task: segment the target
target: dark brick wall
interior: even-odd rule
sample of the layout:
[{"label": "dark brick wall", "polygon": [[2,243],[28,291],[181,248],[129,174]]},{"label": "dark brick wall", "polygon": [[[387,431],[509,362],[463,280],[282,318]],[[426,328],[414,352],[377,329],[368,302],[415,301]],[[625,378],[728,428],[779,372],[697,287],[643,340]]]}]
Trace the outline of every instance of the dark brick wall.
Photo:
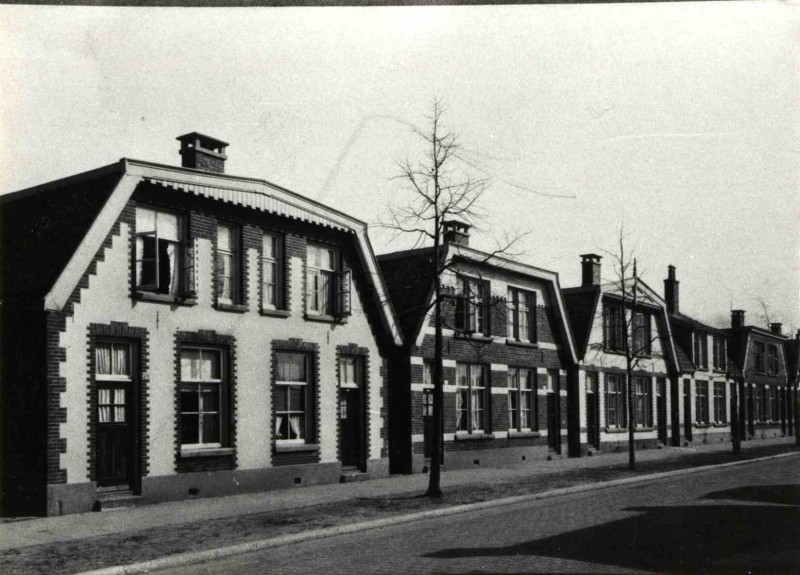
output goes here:
[{"label": "dark brick wall", "polygon": [[[210,330],[201,330],[197,332],[175,332],[174,356],[175,360],[174,400],[175,422],[173,442],[175,446],[175,469],[179,473],[202,471],[217,471],[223,469],[235,469],[237,465],[236,455],[237,421],[237,358],[235,337],[216,333]],[[180,392],[181,388],[180,355],[183,346],[206,345],[222,349],[226,378],[225,403],[221,408],[227,410],[225,414],[227,425],[223,424],[227,432],[227,439],[222,446],[234,449],[233,455],[210,457],[181,457],[181,417]]]},{"label": "dark brick wall", "polygon": [[[501,363],[521,367],[546,367],[550,369],[560,369],[564,367],[562,360],[557,350],[535,348],[524,346],[511,345],[504,343],[486,343],[460,338],[445,338],[443,353],[444,359],[452,359],[462,362],[489,363]],[[426,334],[420,347],[414,347],[413,351],[414,355],[420,355],[426,358],[432,359],[434,355],[434,335]]]}]

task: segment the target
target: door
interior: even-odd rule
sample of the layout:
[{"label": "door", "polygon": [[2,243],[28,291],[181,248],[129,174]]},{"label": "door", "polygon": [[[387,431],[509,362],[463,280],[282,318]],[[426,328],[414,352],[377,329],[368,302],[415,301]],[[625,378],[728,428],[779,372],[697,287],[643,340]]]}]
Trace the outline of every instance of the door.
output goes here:
[{"label": "door", "polygon": [[691,405],[690,380],[684,378],[683,387],[683,395],[684,417],[684,435],[687,441],[692,441],[692,422]]},{"label": "door", "polygon": [[751,384],[747,386],[747,412],[749,435],[752,439],[755,435],[755,416],[756,418],[754,403],[755,386]]},{"label": "door", "polygon": [[667,430],[667,413],[666,390],[666,380],[663,378],[657,378],[657,423],[659,440],[663,445],[667,445],[667,439],[668,435]]},{"label": "door", "polygon": [[597,374],[593,372],[586,372],[586,392],[587,426],[587,443],[599,450],[599,401],[597,381]]},{"label": "door", "polygon": [[548,446],[550,450],[560,453],[560,432],[558,406],[559,400],[558,371],[548,371],[547,379],[547,418],[548,440]]},{"label": "door", "polygon": [[357,468],[365,471],[366,459],[365,454],[363,388],[363,379],[361,358],[356,357],[342,357],[340,361],[340,403],[339,408],[341,459],[342,466],[346,468]]},{"label": "door", "polygon": [[134,360],[135,350],[134,344],[122,342],[98,342],[96,350],[96,388],[95,392],[96,410],[95,418],[96,440],[95,462],[97,486],[105,490],[133,490],[136,486],[136,470],[135,399],[137,375],[132,367],[137,364]]}]

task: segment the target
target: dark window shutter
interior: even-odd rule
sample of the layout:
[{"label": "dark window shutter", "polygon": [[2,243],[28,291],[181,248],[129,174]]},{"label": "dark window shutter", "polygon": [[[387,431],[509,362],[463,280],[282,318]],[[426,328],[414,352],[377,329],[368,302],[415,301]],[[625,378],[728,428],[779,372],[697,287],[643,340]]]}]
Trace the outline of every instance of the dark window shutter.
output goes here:
[{"label": "dark window shutter", "polygon": [[483,280],[481,283],[481,304],[483,308],[483,332],[486,336],[491,334],[490,325],[491,321],[490,321],[492,305],[491,296],[491,286],[489,280]]},{"label": "dark window shutter", "polygon": [[537,296],[536,292],[530,292],[529,297],[529,308],[530,312],[529,327],[529,337],[531,342],[533,343],[537,342],[538,333],[537,322],[538,317],[537,316],[538,312],[537,305]]},{"label": "dark window shutter", "polygon": [[183,295],[186,297],[195,297],[196,293],[196,270],[194,242],[191,239],[183,243],[182,247],[183,257],[182,261],[183,265]]},{"label": "dark window shutter", "polygon": [[461,293],[457,293],[453,296],[455,301],[455,330],[466,331],[467,327],[466,316],[466,312],[467,308],[466,303],[466,294],[462,291]]},{"label": "dark window shutter", "polygon": [[338,281],[336,286],[337,290],[337,312],[340,317],[348,316],[351,315],[351,285],[352,273],[350,269],[346,269],[337,273],[337,277]]}]

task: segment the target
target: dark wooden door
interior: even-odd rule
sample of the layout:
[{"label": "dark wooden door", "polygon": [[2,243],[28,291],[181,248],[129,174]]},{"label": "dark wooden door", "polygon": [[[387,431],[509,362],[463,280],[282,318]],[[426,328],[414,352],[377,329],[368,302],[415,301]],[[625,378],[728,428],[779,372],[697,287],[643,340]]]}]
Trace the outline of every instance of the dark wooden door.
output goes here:
[{"label": "dark wooden door", "polygon": [[756,393],[755,386],[751,384],[747,386],[747,413],[749,434],[751,438],[755,436],[755,418],[758,414],[755,413],[754,401],[755,399],[754,394]]},{"label": "dark wooden door", "polygon": [[363,414],[361,392],[360,388],[342,388],[340,392],[340,434],[342,463],[343,467],[350,467],[363,468],[365,461],[364,453]]},{"label": "dark wooden door", "polygon": [[558,406],[557,404],[558,398],[556,394],[552,392],[547,394],[547,418],[548,440],[548,446],[550,450],[558,452],[560,445],[560,433],[558,417]]},{"label": "dark wooden door", "polygon": [[132,489],[134,485],[134,434],[133,391],[131,382],[99,382],[97,389],[96,475],[98,487],[123,490]]},{"label": "dark wooden door", "polygon": [[659,441],[666,446],[668,440],[667,423],[666,380],[662,378],[657,378],[657,424]]},{"label": "dark wooden door", "polygon": [[597,390],[597,382],[595,378],[587,381],[586,399],[587,413],[587,443],[599,450],[599,425],[600,421],[599,404],[599,398]]},{"label": "dark wooden door", "polygon": [[684,422],[684,434],[688,442],[692,440],[692,428],[691,405],[690,380],[684,380],[683,387]]}]

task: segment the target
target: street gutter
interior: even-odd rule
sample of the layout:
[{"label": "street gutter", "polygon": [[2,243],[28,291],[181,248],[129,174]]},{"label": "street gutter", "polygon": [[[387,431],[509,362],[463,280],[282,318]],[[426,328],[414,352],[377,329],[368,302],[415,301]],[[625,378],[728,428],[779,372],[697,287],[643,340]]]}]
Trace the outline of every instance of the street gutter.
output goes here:
[{"label": "street gutter", "polygon": [[409,523],[417,521],[527,502],[610,488],[620,486],[743,465],[800,455],[797,451],[746,460],[655,473],[603,482],[561,488],[535,494],[516,496],[474,503],[456,505],[449,507],[330,527],[242,543],[209,550],[181,553],[147,561],[82,572],[75,575],[134,575],[176,567],[207,562],[237,555],[288,545],[374,529]]}]

